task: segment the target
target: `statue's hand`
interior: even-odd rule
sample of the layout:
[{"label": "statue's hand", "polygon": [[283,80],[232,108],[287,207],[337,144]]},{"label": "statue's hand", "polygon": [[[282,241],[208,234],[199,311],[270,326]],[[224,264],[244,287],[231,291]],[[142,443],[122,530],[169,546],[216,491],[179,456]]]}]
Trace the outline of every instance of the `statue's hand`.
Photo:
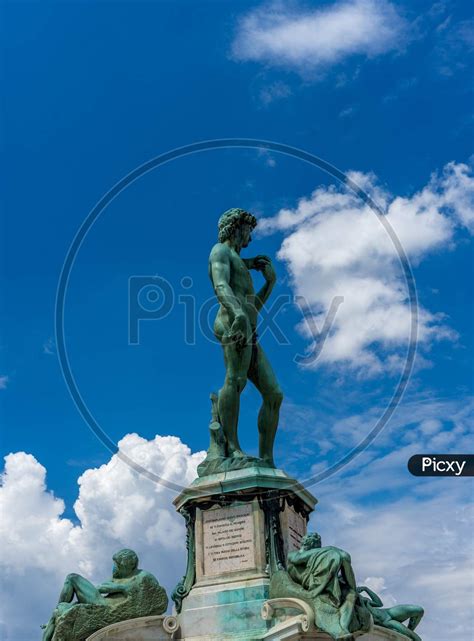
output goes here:
[{"label": "statue's hand", "polygon": [[269,283],[274,283],[276,280],[276,274],[272,264],[271,259],[267,256],[263,255],[259,255],[253,259],[254,263],[254,269],[261,272],[265,279]]},{"label": "statue's hand", "polygon": [[242,258],[242,260],[249,271],[250,270],[255,269],[255,258]]},{"label": "statue's hand", "polygon": [[260,265],[261,261],[264,261],[271,262],[271,260],[268,256],[264,255],[257,255],[257,256],[249,258],[241,258],[248,269],[260,270]]},{"label": "statue's hand", "polygon": [[250,337],[250,324],[248,318],[244,313],[241,313],[236,315],[233,322],[229,332],[228,337],[231,341],[236,343],[240,348],[246,345]]}]

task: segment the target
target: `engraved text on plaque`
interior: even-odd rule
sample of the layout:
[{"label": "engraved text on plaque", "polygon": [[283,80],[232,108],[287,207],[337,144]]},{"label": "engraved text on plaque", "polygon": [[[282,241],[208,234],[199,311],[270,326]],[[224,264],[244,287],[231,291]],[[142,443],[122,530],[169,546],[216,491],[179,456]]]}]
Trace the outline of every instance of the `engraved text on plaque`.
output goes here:
[{"label": "engraved text on plaque", "polygon": [[222,508],[203,512],[204,569],[204,575],[217,575],[221,573],[251,569],[255,567],[254,532],[252,506],[248,504],[239,506]]},{"label": "engraved text on plaque", "polygon": [[299,550],[300,546],[301,540],[306,533],[306,520],[291,507],[292,506],[287,505],[283,514],[282,515],[282,529],[285,545],[286,556],[290,552]]}]

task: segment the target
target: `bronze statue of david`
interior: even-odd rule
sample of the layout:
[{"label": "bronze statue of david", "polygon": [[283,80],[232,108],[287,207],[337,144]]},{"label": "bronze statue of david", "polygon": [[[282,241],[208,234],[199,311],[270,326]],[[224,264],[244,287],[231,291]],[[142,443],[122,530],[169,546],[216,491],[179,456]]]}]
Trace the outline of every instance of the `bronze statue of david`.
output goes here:
[{"label": "bronze statue of david", "polygon": [[[220,306],[214,325],[214,331],[223,348],[226,373],[224,384],[218,395],[217,404],[218,417],[226,440],[227,456],[244,459],[245,455],[240,446],[238,436],[238,423],[240,404],[240,396],[249,379],[262,395],[262,404],[258,417],[259,445],[259,456],[268,465],[274,468],[273,449],[283,395],[271,366],[262,348],[258,343],[256,329],[259,312],[269,297],[276,281],[275,272],[269,257],[261,255],[251,258],[242,258],[240,254],[242,249],[247,247],[251,241],[251,233],[257,224],[256,218],[245,210],[233,208],[225,212],[218,221],[218,242],[212,249],[209,260],[209,274]],[[265,280],[263,287],[255,294],[250,269],[261,273]]]}]

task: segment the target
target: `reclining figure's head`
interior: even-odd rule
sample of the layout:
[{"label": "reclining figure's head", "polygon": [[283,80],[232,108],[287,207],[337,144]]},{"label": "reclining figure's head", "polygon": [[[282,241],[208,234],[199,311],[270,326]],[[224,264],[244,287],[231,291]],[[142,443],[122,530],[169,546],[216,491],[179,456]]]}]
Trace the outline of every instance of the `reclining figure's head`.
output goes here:
[{"label": "reclining figure's head", "polygon": [[114,554],[113,559],[114,563],[113,570],[113,578],[126,578],[132,575],[138,567],[138,556],[132,549],[123,549]]},{"label": "reclining figure's head", "polygon": [[302,538],[301,543],[301,550],[308,550],[322,547],[321,546],[321,536],[317,533],[309,533]]}]

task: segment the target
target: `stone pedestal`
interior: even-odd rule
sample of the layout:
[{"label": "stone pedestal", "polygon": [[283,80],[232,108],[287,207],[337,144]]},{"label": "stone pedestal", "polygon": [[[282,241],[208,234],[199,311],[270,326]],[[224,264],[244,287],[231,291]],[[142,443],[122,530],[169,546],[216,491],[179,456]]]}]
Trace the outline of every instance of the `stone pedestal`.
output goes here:
[{"label": "stone pedestal", "polygon": [[178,613],[179,627],[173,638],[189,641],[220,641],[226,639],[261,639],[267,632],[270,624],[261,617],[262,606],[268,598],[269,578],[271,572],[283,568],[288,552],[299,547],[299,542],[306,532],[307,520],[317,501],[303,486],[279,470],[254,467],[209,476],[198,479],[175,499],[175,506],[187,522],[188,570],[172,595]]},{"label": "stone pedestal", "polygon": [[87,638],[87,641],[170,641],[178,626],[176,618],[173,616],[160,615],[162,616],[150,616],[137,618],[124,621],[110,625],[96,632]]},{"label": "stone pedestal", "polygon": [[[258,641],[335,641],[327,634],[315,629],[311,631],[302,633],[297,626],[297,624],[293,624],[285,629],[271,630]],[[407,637],[396,632],[375,625],[371,632],[359,635],[355,634],[355,641],[409,641]]]},{"label": "stone pedestal", "polygon": [[378,626],[374,626],[373,630],[358,637],[357,636],[357,641],[407,641],[407,637],[396,632]]}]

